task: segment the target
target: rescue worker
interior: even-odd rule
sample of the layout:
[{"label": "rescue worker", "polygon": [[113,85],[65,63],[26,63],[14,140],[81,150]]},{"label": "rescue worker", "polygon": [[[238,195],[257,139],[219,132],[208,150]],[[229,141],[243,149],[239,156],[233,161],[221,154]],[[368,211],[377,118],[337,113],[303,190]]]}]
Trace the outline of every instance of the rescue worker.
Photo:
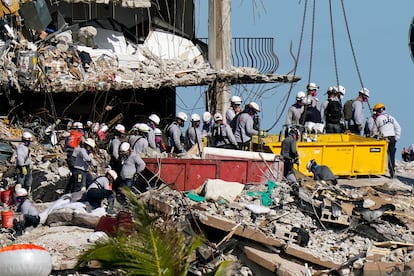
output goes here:
[{"label": "rescue worker", "polygon": [[68,137],[66,137],[64,144],[64,150],[66,153],[67,159],[67,163],[69,170],[73,171],[74,161],[76,161],[72,157],[73,152],[75,148],[79,146],[80,144],[84,139],[83,124],[80,122],[75,122],[72,124],[70,124],[70,132]]},{"label": "rescue worker", "polygon": [[214,119],[215,123],[213,127],[211,139],[212,143],[212,147],[231,149],[237,149],[238,147],[238,143],[237,143],[231,128],[228,124],[224,124],[222,115],[219,113],[215,113],[214,115]]},{"label": "rescue worker", "polygon": [[302,114],[304,110],[303,101],[304,100],[306,96],[305,92],[301,91],[299,91],[296,96],[296,102],[288,108],[287,116],[285,121],[285,125],[289,128],[290,127],[299,125],[299,121]]},{"label": "rescue worker", "polygon": [[15,190],[16,196],[16,203],[17,201],[16,211],[21,214],[13,220],[13,227],[15,230],[17,236],[22,235],[24,230],[29,227],[36,227],[39,225],[40,221],[39,213],[32,200],[28,198],[28,191],[24,188],[20,188]]},{"label": "rescue worker", "polygon": [[358,96],[352,103],[352,118],[348,123],[348,128],[350,132],[360,135],[363,127],[363,120],[364,116],[363,103],[368,101],[369,96],[370,92],[367,88],[363,88],[358,91]]},{"label": "rescue worker", "polygon": [[297,164],[299,167],[299,156],[297,150],[297,141],[300,135],[298,128],[291,127],[288,132],[288,136],[282,141],[281,148],[281,155],[284,161],[284,173],[283,171],[284,176],[289,183],[296,183],[297,181],[294,172],[293,164]]},{"label": "rescue worker", "polygon": [[212,146],[211,136],[212,134],[212,130],[214,123],[214,121],[210,112],[206,111],[203,114],[202,136],[203,145]]},{"label": "rescue worker", "polygon": [[121,124],[117,124],[114,129],[114,135],[112,139],[110,140],[109,145],[110,164],[111,168],[115,170],[118,174],[120,172],[121,166],[121,165],[119,157],[119,149],[120,145],[125,139],[125,126]]},{"label": "rescue worker", "polygon": [[94,209],[101,207],[103,199],[107,199],[108,201],[107,212],[112,212],[114,205],[115,195],[112,188],[114,183],[118,179],[118,175],[113,169],[108,169],[104,176],[100,176],[93,180],[89,186],[84,196],[84,200],[89,203],[93,210]]},{"label": "rescue worker", "polygon": [[299,121],[301,125],[303,125],[308,132],[309,133],[322,133],[323,131],[323,127],[321,119],[321,115],[319,110],[313,106],[312,107],[312,102],[311,98],[305,98],[304,101],[304,110]]},{"label": "rescue worker", "polygon": [[199,128],[200,124],[200,116],[195,113],[190,116],[191,125],[187,128],[185,137],[186,139],[186,147],[187,151],[193,147],[195,144],[201,153],[202,145],[202,136],[201,132]]},{"label": "rescue worker", "polygon": [[242,106],[241,108],[242,100],[239,96],[232,96],[230,99],[230,106],[226,112],[225,117],[226,115],[226,123],[230,125],[233,119],[238,113],[242,112]]},{"label": "rescue worker", "polygon": [[148,143],[150,148],[155,149],[157,148],[155,140],[155,137],[154,130],[159,126],[160,120],[159,116],[155,114],[151,114],[148,118],[148,120],[147,124],[149,127],[149,131],[147,137]]},{"label": "rescue worker", "polygon": [[120,145],[120,153],[122,162],[122,166],[120,176],[122,181],[122,185],[125,185],[130,188],[134,186],[140,188],[139,174],[144,170],[146,165],[139,155],[135,153],[132,149],[130,143],[125,142]]},{"label": "rescue worker", "polygon": [[364,135],[367,137],[374,137],[374,134],[372,133],[374,126],[377,115],[375,110],[374,109],[370,117],[366,120],[364,128]]},{"label": "rescue worker", "polygon": [[30,145],[33,139],[33,135],[30,132],[24,131],[21,138],[22,143],[17,146],[16,151],[16,159],[17,175],[17,179],[16,183],[21,184],[23,188],[24,188],[30,192],[33,179],[32,178],[32,163],[30,149]]},{"label": "rescue worker", "polygon": [[149,145],[148,138],[147,139],[149,131],[150,133],[150,128],[147,124],[141,123],[140,123],[137,128],[137,136],[135,141],[131,146],[132,150],[136,153],[141,156],[146,154],[146,149],[147,149]]},{"label": "rescue worker", "polygon": [[70,191],[71,193],[81,191],[86,191],[87,185],[89,183],[94,179],[90,171],[90,166],[96,173],[97,169],[97,165],[96,161],[92,158],[92,154],[95,147],[95,140],[91,138],[87,138],[84,142],[74,150],[73,155],[75,158],[74,168],[72,173],[73,177],[73,181],[71,184]]},{"label": "rescue worker", "polygon": [[342,106],[340,101],[338,97],[338,92],[336,87],[332,86],[328,88],[327,93],[328,97],[327,100],[322,103],[320,109],[320,113],[322,118],[322,122],[325,122],[325,133],[340,133],[344,130],[341,126],[341,121],[343,116],[342,113]]},{"label": "rescue worker", "polygon": [[170,153],[182,154],[186,152],[186,151],[182,142],[184,138],[182,132],[181,128],[184,127],[184,124],[187,120],[187,115],[183,112],[178,112],[175,119],[167,128],[166,137],[167,135],[167,152]]},{"label": "rescue worker", "polygon": [[162,131],[158,128],[157,127],[154,131],[155,137],[155,142],[157,147],[161,153],[166,152],[166,146],[163,140],[163,135]]},{"label": "rescue worker", "polygon": [[308,83],[307,87],[306,85],[307,93],[306,98],[311,99],[312,108],[313,107],[315,107],[317,110],[319,106],[319,99],[315,96],[317,96],[317,91],[319,88],[320,87],[316,84],[311,82],[312,83]]},{"label": "rescue worker", "polygon": [[245,108],[244,111],[237,115],[234,119],[235,121],[233,125],[235,129],[232,129],[236,140],[238,144],[238,148],[241,150],[249,150],[251,140],[253,135],[259,135],[259,130],[253,128],[254,124],[254,118],[257,113],[261,111],[258,104],[254,102],[250,102]]},{"label": "rescue worker", "polygon": [[373,109],[376,113],[376,117],[372,132],[374,136],[379,136],[377,137],[384,138],[388,143],[388,150],[387,148],[388,156],[388,168],[391,179],[395,176],[395,164],[396,142],[401,138],[401,128],[398,122],[394,117],[390,115],[385,112],[385,105],[382,103],[377,103]]},{"label": "rescue worker", "polygon": [[335,185],[337,184],[337,179],[336,177],[328,166],[322,165],[318,165],[316,161],[313,159],[309,161],[308,162],[306,167],[309,172],[313,173],[315,182],[316,181],[327,182],[327,181],[332,184]]}]

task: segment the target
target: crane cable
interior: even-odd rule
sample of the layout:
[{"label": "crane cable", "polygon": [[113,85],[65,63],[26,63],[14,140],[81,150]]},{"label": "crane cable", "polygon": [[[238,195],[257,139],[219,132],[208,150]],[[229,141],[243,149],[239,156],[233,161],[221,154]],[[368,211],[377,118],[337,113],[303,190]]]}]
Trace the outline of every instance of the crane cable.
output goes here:
[{"label": "crane cable", "polygon": [[312,18],[311,35],[309,60],[308,82],[309,83],[311,82],[311,78],[313,59],[313,51],[314,45],[315,27],[315,18],[316,4],[316,0],[313,0],[312,14]]},{"label": "crane cable", "polygon": [[333,54],[333,58],[335,73],[337,87],[339,87],[339,78],[337,61],[336,50],[335,40],[334,31],[333,15],[332,10],[332,4],[331,0],[329,0],[329,11],[330,19],[331,35]]},{"label": "crane cable", "polygon": [[[306,21],[307,7],[308,0],[305,0],[303,15],[302,21],[301,30],[298,48],[295,60],[294,67],[292,71],[292,75],[295,76],[296,74],[299,61],[300,53],[302,45],[304,32],[305,22]],[[293,82],[291,82],[285,102],[283,104],[282,110],[279,114],[275,121],[271,126],[271,127],[264,131],[268,132],[274,128],[276,126],[284,112],[287,106],[288,101],[293,88]]]}]

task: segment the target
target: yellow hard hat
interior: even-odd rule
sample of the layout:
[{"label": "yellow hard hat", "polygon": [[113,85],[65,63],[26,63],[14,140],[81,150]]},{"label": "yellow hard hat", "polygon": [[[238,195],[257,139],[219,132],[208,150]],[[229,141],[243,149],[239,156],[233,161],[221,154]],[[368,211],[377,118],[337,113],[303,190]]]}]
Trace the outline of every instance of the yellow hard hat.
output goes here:
[{"label": "yellow hard hat", "polygon": [[375,105],[373,109],[375,111],[381,109],[385,110],[385,105],[382,103],[379,103],[375,104]]}]

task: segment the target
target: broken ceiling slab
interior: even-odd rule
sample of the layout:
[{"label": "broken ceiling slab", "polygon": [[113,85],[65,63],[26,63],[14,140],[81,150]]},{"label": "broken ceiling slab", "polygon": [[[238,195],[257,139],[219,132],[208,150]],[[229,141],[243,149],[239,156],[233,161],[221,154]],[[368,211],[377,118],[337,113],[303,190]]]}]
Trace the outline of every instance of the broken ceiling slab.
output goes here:
[{"label": "broken ceiling slab", "polygon": [[307,270],[305,266],[304,266],[283,258],[279,254],[271,253],[251,247],[245,245],[244,251],[248,259],[260,265],[270,271],[277,273],[277,275],[289,276],[300,275],[307,275]]}]

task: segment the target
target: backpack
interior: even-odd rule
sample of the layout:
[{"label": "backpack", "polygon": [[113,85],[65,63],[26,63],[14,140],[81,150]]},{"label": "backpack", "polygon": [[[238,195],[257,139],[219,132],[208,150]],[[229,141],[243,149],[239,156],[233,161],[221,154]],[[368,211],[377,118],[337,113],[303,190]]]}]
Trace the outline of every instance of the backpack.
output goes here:
[{"label": "backpack", "polygon": [[349,99],[351,100],[346,101],[343,107],[344,119],[347,121],[349,121],[353,119],[353,110],[352,105],[354,100],[353,99]]},{"label": "backpack", "polygon": [[243,111],[241,112],[240,112],[237,114],[236,115],[232,120],[229,125],[230,125],[231,128],[233,133],[235,133],[237,129],[238,122],[238,118],[242,113],[246,113]]},{"label": "backpack", "polygon": [[80,145],[83,135],[80,131],[71,131],[69,138],[68,136],[67,147],[74,148],[75,148]]},{"label": "backpack", "polygon": [[327,124],[328,123],[335,124],[339,123],[342,117],[342,107],[340,102],[335,100],[329,100],[328,104],[325,110],[325,115]]}]

